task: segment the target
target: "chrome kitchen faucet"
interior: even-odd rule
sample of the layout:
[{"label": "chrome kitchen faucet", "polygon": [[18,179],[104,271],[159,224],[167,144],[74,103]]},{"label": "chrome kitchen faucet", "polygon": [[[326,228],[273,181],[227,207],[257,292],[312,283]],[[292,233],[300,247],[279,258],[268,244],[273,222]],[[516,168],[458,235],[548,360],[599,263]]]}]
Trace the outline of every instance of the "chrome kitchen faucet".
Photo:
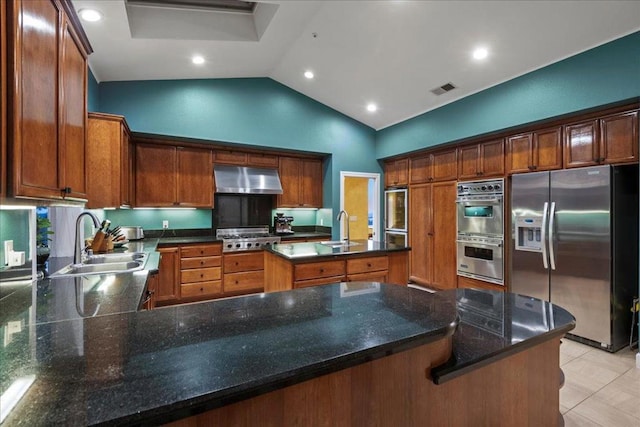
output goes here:
[{"label": "chrome kitchen faucet", "polygon": [[338,214],[337,216],[337,220],[340,221],[344,215],[346,218],[346,237],[345,241],[348,242],[350,241],[350,230],[349,217],[348,213],[345,210],[341,210]]}]

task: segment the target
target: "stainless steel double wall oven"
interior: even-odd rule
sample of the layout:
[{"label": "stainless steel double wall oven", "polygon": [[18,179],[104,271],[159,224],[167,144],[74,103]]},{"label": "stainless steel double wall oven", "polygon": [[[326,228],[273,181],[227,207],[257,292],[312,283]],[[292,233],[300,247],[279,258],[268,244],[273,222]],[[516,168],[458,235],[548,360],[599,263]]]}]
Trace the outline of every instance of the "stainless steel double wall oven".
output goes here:
[{"label": "stainless steel double wall oven", "polygon": [[457,271],[458,275],[504,285],[504,179],[493,179],[489,180],[466,182],[459,182],[457,190]]}]

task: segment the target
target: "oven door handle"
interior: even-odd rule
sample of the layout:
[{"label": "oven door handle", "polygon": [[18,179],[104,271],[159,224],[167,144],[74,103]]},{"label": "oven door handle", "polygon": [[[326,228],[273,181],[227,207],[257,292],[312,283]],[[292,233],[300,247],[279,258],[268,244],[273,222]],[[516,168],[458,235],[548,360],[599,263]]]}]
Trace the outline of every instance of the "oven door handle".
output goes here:
[{"label": "oven door handle", "polygon": [[456,203],[467,205],[471,205],[475,204],[480,205],[484,205],[488,203],[494,204],[498,204],[502,203],[502,198],[496,197],[494,198],[478,199],[468,200],[464,198],[460,198],[456,199]]},{"label": "oven door handle", "polygon": [[498,247],[502,247],[502,243],[481,242],[472,242],[464,240],[456,240],[457,243],[468,244],[472,246],[474,245],[477,246],[485,246]]},{"label": "oven door handle", "polygon": [[548,202],[544,202],[542,218],[541,235],[543,265],[544,269],[548,269],[548,263],[547,258],[548,260],[547,249],[547,241],[546,237],[547,233],[547,228],[548,210],[549,206]]}]

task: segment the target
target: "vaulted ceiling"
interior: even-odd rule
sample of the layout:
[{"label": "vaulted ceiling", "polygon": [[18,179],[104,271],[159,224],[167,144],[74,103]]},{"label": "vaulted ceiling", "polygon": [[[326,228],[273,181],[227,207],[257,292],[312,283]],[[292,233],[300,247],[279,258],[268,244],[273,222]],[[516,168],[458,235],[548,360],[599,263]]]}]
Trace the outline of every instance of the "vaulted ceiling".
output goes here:
[{"label": "vaulted ceiling", "polygon": [[[179,7],[151,7],[132,0],[72,0],[76,10],[94,8],[102,14],[102,21],[82,23],[94,50],[89,60],[90,67],[99,82],[135,80],[269,77],[375,129],[383,128],[623,36],[640,30],[640,1],[259,1],[250,14]],[[451,82],[456,89],[436,96],[431,90]],[[485,59],[475,60],[471,53],[478,47],[486,47],[488,54]],[[203,56],[204,63],[197,65],[190,61],[193,55]],[[369,103],[377,104],[376,112],[366,110]],[[313,71],[314,79],[304,77],[304,71]]]}]

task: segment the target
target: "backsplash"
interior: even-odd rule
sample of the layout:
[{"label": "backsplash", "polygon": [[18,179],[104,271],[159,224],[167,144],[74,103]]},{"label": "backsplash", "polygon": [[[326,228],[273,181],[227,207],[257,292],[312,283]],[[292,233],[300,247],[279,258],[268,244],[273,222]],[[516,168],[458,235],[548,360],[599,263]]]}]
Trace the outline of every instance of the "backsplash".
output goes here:
[{"label": "backsplash", "polygon": [[4,246],[3,242],[7,240],[13,240],[14,244],[14,251],[24,251],[26,260],[32,260],[32,254],[30,228],[30,221],[34,221],[35,228],[35,208],[8,208],[3,205],[0,209],[0,268],[4,268]]},{"label": "backsplash", "polygon": [[119,209],[115,210],[104,210],[103,217],[110,220],[114,225],[129,226],[141,226],[146,230],[161,230],[163,221],[168,221],[169,225],[168,229],[202,229],[211,228],[212,224],[212,217],[210,209]]}]

